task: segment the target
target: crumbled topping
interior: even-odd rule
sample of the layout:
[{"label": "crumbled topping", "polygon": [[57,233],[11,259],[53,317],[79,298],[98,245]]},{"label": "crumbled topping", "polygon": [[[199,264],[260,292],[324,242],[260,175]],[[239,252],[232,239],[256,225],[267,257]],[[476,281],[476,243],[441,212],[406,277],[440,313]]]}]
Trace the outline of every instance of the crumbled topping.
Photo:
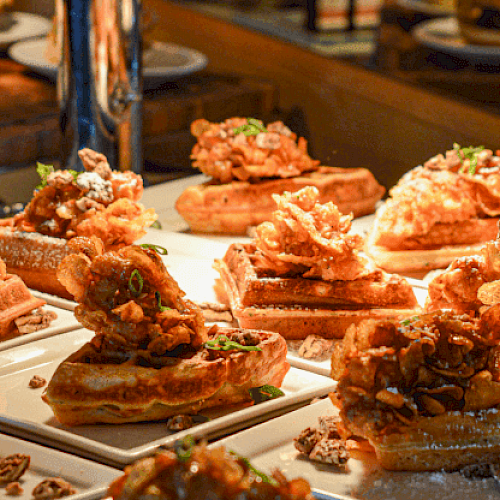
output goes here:
[{"label": "crumbled topping", "polygon": [[96,172],[85,172],[80,174],[76,180],[76,184],[85,194],[85,196],[94,200],[104,203],[110,203],[113,199],[113,191],[111,182],[104,179]]},{"label": "crumbled topping", "polygon": [[24,491],[19,482],[15,481],[16,482],[11,482],[6,486],[5,490],[7,495],[12,496],[17,496],[21,495]]},{"label": "crumbled topping", "polygon": [[22,316],[14,320],[16,326],[18,330],[21,334],[28,334],[48,327],[52,321],[57,318],[57,314],[52,311],[47,311],[41,308],[37,309],[29,314]]},{"label": "crumbled topping", "polygon": [[45,386],[47,382],[43,377],[36,375],[35,375],[30,379],[29,383],[29,387],[32,388],[36,389],[41,388]]},{"label": "crumbled topping", "polygon": [[21,478],[28,468],[30,464],[30,455],[16,454],[10,455],[0,460],[0,483],[8,483],[16,481]]},{"label": "crumbled topping", "polygon": [[75,494],[77,492],[70,483],[59,477],[51,477],[44,480],[33,489],[32,493],[34,500],[51,500]]}]

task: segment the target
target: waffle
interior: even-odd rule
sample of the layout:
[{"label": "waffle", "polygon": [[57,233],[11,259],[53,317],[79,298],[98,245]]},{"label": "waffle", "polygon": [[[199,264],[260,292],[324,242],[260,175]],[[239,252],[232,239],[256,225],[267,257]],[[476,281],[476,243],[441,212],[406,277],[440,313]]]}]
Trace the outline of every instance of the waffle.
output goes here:
[{"label": "waffle", "polygon": [[416,314],[419,310],[413,290],[406,280],[398,276],[381,272],[378,280],[367,279],[326,281],[299,277],[284,277],[267,275],[252,264],[252,257],[257,249],[252,242],[248,244],[232,244],[228,249],[224,258],[216,261],[215,265],[218,271],[234,316],[242,328],[254,328],[279,332],[288,340],[304,339],[312,333],[328,338],[342,338],[348,326],[368,318],[396,318]]},{"label": "waffle", "polygon": [[431,270],[445,268],[457,257],[475,255],[482,244],[496,237],[500,218],[500,156],[488,149],[471,147],[463,148],[455,143],[453,148],[444,155],[440,154],[406,173],[390,191],[384,205],[377,210],[374,224],[366,240],[365,251],[378,265],[389,272],[418,273],[422,276]]},{"label": "waffle", "polygon": [[[159,367],[147,366],[137,357],[119,360],[104,351],[99,352],[92,343],[88,343],[61,363],[55,372],[43,396],[44,401],[49,404],[59,422],[71,426],[92,423],[121,423],[159,420],[181,414],[195,414],[207,408],[252,403],[248,389],[265,385],[280,386],[289,368],[286,358],[286,342],[278,334],[266,332],[246,332],[259,337],[259,341],[256,345],[261,351],[209,351],[205,348],[196,352],[190,357],[172,357],[166,365]],[[241,331],[233,328],[219,328],[216,334],[231,337]]]},{"label": "waffle", "polygon": [[366,321],[349,329],[344,339],[337,345],[332,358],[332,375],[338,382],[335,392],[331,394],[332,401],[340,409],[341,425],[347,435],[351,434],[368,439],[375,450],[381,466],[390,470],[453,470],[462,466],[477,464],[500,463],[500,415],[498,408],[500,401],[499,373],[495,363],[499,342],[496,337],[498,310],[496,305],[485,318],[478,320],[439,311],[401,322],[387,321]]},{"label": "waffle", "polygon": [[0,255],[6,264],[8,271],[21,277],[28,287],[44,292],[69,299],[73,298],[59,282],[56,275],[57,268],[63,258],[72,252],[67,245],[67,240],[42,235],[38,233],[13,231],[8,227],[0,227]]},{"label": "waffle", "polygon": [[270,219],[277,206],[271,194],[281,194],[286,191],[295,192],[309,185],[317,186],[320,196],[320,203],[333,201],[343,213],[352,213],[356,217],[373,213],[377,203],[386,191],[376,180],[369,170],[361,168],[341,168],[324,166],[313,172],[305,173],[300,176],[282,179],[259,180],[255,182],[243,181],[233,181],[229,183],[220,183],[213,180],[200,185],[188,187],[176,201],[176,209],[194,232],[245,234],[248,229]]},{"label": "waffle", "polygon": [[15,320],[44,305],[45,301],[41,299],[33,297],[28,289],[21,279],[17,275],[6,274],[3,280],[0,277],[0,340],[5,340],[19,334],[15,324]]}]

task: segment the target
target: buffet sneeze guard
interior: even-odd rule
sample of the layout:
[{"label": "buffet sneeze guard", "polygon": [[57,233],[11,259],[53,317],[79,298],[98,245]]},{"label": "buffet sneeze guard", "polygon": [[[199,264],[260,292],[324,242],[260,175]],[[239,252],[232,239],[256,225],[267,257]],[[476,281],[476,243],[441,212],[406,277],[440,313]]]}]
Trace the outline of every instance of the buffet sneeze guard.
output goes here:
[{"label": "buffet sneeze guard", "polygon": [[106,155],[111,167],[120,170],[132,170],[139,173],[142,167],[141,133],[142,129],[142,44],[140,28],[141,10],[141,0],[56,0],[56,38],[60,53],[57,85],[60,110],[60,126],[62,134],[61,157],[61,167],[82,170],[77,153],[80,148],[88,147]]}]

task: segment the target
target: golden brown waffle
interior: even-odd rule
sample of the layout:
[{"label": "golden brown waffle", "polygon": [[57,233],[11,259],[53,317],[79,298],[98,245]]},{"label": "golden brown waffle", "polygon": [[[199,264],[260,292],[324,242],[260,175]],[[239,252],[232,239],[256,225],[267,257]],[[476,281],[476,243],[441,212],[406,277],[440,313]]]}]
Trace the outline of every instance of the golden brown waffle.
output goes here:
[{"label": "golden brown waffle", "polygon": [[[189,356],[167,358],[160,367],[155,367],[143,362],[139,353],[129,356],[117,357],[116,353],[99,352],[92,343],[85,344],[81,349],[67,358],[56,370],[43,397],[51,407],[57,419],[63,424],[74,425],[93,423],[121,423],[158,420],[181,414],[195,414],[203,409],[247,403],[251,403],[248,389],[265,385],[280,386],[290,366],[286,360],[286,344],[283,338],[274,332],[244,332],[258,338],[256,345],[261,351],[214,351],[204,348]],[[216,334],[230,337],[242,331],[232,328],[219,328]]]},{"label": "golden brown waffle", "polygon": [[252,264],[252,256],[255,252],[255,246],[251,244],[231,244],[223,260],[217,260],[215,265],[219,272],[234,316],[242,328],[254,328],[279,332],[287,339],[303,339],[312,334],[317,334],[327,338],[341,338],[349,325],[368,318],[392,318],[403,317],[418,313],[419,309],[413,290],[406,280],[398,276],[381,272],[379,280],[369,279],[328,281],[291,276],[287,277],[267,275]]},{"label": "golden brown waffle", "polygon": [[356,217],[373,213],[377,203],[386,191],[376,180],[370,170],[358,168],[319,167],[318,170],[294,178],[263,180],[258,182],[236,181],[224,184],[213,181],[187,188],[176,201],[176,209],[189,225],[192,231],[199,232],[245,234],[247,229],[270,219],[277,206],[271,194],[281,194],[286,191],[295,192],[307,186],[313,185],[320,191],[319,203],[332,201],[342,213],[352,213]]},{"label": "golden brown waffle", "polygon": [[14,321],[18,318],[27,314],[45,304],[45,300],[34,298],[19,276],[7,274],[4,279],[0,279],[0,341],[15,336],[17,328]]},{"label": "golden brown waffle", "polygon": [[340,410],[342,427],[347,435],[351,434],[368,439],[374,448],[382,467],[392,470],[452,470],[465,465],[484,463],[500,463],[500,415],[498,408],[500,401],[500,382],[496,361],[500,344],[496,334],[498,326],[498,306],[494,306],[479,320],[440,311],[399,322],[389,321],[366,321],[349,329],[344,339],[337,345],[332,358],[332,376],[339,381],[331,399]]}]

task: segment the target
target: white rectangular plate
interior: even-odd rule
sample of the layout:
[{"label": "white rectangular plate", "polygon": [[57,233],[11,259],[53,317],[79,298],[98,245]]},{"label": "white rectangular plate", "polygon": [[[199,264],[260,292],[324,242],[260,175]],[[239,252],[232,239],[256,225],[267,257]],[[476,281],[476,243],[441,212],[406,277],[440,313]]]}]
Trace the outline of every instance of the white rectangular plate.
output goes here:
[{"label": "white rectangular plate", "polygon": [[[253,406],[202,412],[210,420],[185,431],[170,433],[167,429],[165,422],[115,425],[90,425],[75,427],[63,426],[56,421],[50,408],[41,399],[43,389],[29,389],[28,382],[36,374],[48,381],[59,364],[71,353],[75,351],[94,335],[89,330],[77,330],[59,336],[39,341],[7,351],[9,355],[8,367],[0,371],[0,429],[85,456],[110,464],[126,464],[150,453],[159,446],[171,444],[177,439],[189,434],[196,436],[206,436],[219,435],[228,429],[243,428],[253,422],[266,419],[272,412],[284,412],[288,408],[301,404],[313,398],[325,395],[333,389],[335,384],[331,379],[292,367],[286,376],[282,386],[285,396]],[[2,353],[0,353],[0,366],[2,366]]]},{"label": "white rectangular plate", "polygon": [[221,446],[249,459],[254,467],[267,474],[276,468],[280,469],[288,479],[302,477],[308,480],[312,488],[337,496],[359,499],[375,500],[467,500],[479,498],[490,499],[497,498],[498,492],[492,479],[472,480],[467,479],[459,473],[433,472],[393,472],[383,470],[378,464],[374,454],[365,453],[349,459],[346,473],[335,467],[310,461],[298,452],[293,445],[293,440],[305,427],[318,427],[318,417],[338,413],[329,399],[325,399],[240,432],[211,444],[210,446]]},{"label": "white rectangular plate", "polygon": [[[33,498],[31,494],[35,486],[48,477],[60,477],[70,483],[77,492],[65,498],[69,500],[89,500],[102,497],[105,493],[110,482],[123,474],[121,471],[72,455],[48,448],[4,434],[0,434],[0,458],[19,453],[30,455],[30,467],[19,481],[24,491],[21,495],[14,497],[19,500],[29,500]],[[12,500],[13,496],[6,495],[4,483],[0,489],[0,500]]]},{"label": "white rectangular plate", "polygon": [[[47,304],[43,307],[45,310],[55,312],[57,317],[48,327],[32,333],[23,335],[4,341],[0,341],[0,351],[41,339],[56,335],[65,332],[81,328],[80,324],[75,318],[73,313],[67,310],[52,306]],[[1,361],[0,363],[0,369],[2,366]]]}]

